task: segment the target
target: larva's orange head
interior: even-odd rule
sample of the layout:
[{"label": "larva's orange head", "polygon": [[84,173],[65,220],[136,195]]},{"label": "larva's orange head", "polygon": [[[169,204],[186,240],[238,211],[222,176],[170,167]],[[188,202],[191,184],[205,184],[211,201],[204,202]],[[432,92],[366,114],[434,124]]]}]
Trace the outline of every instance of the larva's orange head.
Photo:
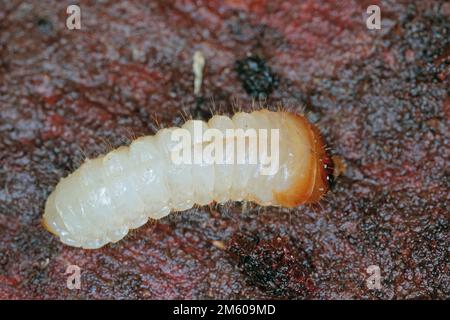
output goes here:
[{"label": "larva's orange head", "polygon": [[[333,162],[328,154],[327,155],[325,144],[320,134],[320,131],[304,117],[296,114],[288,113],[287,121],[292,121],[296,129],[292,130],[297,132],[297,145],[302,146],[303,150],[307,155],[307,162],[297,171],[297,175],[293,178],[293,183],[288,189],[280,192],[275,192],[275,198],[278,204],[287,207],[294,207],[302,204],[318,202],[330,188],[333,181]],[[304,145],[309,145],[308,151],[304,151]]]},{"label": "larva's orange head", "polygon": [[306,203],[311,203],[319,201],[322,197],[331,187],[334,181],[333,170],[334,172],[334,165],[332,159],[329,155],[326,150],[325,144],[320,134],[319,130],[315,127],[311,125],[311,129],[314,134],[314,158],[316,171],[314,185],[313,190],[311,194]]}]

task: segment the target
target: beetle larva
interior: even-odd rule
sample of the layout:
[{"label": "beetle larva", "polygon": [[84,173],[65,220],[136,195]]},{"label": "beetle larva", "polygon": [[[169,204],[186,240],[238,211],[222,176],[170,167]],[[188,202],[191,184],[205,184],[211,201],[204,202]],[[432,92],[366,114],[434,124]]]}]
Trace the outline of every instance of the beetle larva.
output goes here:
[{"label": "beetle larva", "polygon": [[[84,248],[98,248],[110,242],[117,242],[127,234],[129,229],[138,228],[147,222],[149,218],[159,219],[174,211],[188,210],[195,204],[203,205],[213,202],[239,201],[244,200],[267,206],[293,207],[302,204],[317,202],[328,191],[332,176],[332,162],[327,155],[319,130],[307,121],[303,116],[284,111],[273,112],[263,109],[250,113],[238,112],[232,118],[216,115],[207,122],[196,120],[189,120],[181,127],[195,136],[195,127],[200,127],[203,133],[210,128],[223,135],[215,140],[226,144],[226,162],[197,162],[191,163],[174,161],[174,133],[181,128],[169,128],[159,130],[156,135],[138,138],[127,147],[121,147],[94,159],[87,160],[74,172],[60,181],[47,200],[43,220],[45,228],[59,237],[64,244]],[[263,130],[278,131],[278,149],[273,148],[275,140],[269,142],[271,153],[275,152],[278,159],[277,169],[269,174],[263,172],[264,167],[262,158],[253,163],[251,155],[241,156],[242,149],[238,148],[238,135],[228,133],[240,130],[254,129],[253,141],[263,141]],[[204,140],[196,138],[186,145],[195,156],[205,151],[208,140]],[[244,146],[250,150],[250,140],[245,140]],[[206,146],[203,151],[196,148]]]}]

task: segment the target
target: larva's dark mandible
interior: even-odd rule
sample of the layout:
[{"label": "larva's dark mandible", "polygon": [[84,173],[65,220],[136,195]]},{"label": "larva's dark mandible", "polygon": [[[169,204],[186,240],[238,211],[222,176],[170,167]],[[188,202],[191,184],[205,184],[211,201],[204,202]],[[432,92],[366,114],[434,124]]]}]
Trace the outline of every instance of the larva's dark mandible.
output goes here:
[{"label": "larva's dark mandible", "polygon": [[170,134],[175,128],[161,129],[156,135],[137,138],[129,147],[121,147],[95,159],[88,159],[74,172],[60,181],[47,200],[43,220],[45,228],[59,237],[63,243],[73,246],[92,249],[101,247],[110,242],[117,242],[125,236],[130,229],[138,228],[147,222],[149,218],[159,219],[174,211],[187,210],[195,204],[204,205],[214,201],[219,202],[247,200],[262,205],[292,207],[302,204],[317,202],[327,192],[332,174],[332,163],[325,150],[324,144],[318,129],[308,122],[303,116],[284,111],[274,112],[264,109],[250,113],[238,112],[232,118],[216,115],[207,122],[196,120],[187,121],[182,127],[192,132],[194,124],[200,122],[203,128],[215,128],[221,131],[228,129],[279,129],[279,170],[273,175],[262,175],[258,164],[241,164],[181,165],[173,163],[168,146],[170,139]]}]

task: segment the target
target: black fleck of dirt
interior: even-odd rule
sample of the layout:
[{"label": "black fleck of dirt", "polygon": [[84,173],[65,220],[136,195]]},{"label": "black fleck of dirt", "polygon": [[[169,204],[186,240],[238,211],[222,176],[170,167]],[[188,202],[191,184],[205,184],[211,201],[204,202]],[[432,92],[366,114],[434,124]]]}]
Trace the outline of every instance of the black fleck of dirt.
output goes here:
[{"label": "black fleck of dirt", "polygon": [[247,93],[253,97],[263,99],[268,97],[272,92],[272,91],[278,87],[279,81],[277,75],[273,73],[271,69],[264,60],[257,56],[251,56],[236,62],[236,71],[244,89]]},{"label": "black fleck of dirt", "polygon": [[52,22],[47,19],[43,18],[38,18],[36,24],[39,31],[45,34],[51,34],[53,31],[53,26]]}]

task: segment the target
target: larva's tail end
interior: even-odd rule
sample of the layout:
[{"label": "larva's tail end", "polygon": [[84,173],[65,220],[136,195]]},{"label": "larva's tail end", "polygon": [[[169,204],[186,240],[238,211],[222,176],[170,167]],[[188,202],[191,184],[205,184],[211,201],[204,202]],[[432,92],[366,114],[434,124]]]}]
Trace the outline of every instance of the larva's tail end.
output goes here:
[{"label": "larva's tail end", "polygon": [[56,236],[58,236],[58,234],[56,230],[52,225],[51,221],[53,216],[52,211],[53,210],[55,210],[54,199],[54,193],[52,193],[49,197],[46,202],[44,214],[42,218],[41,223],[44,228],[45,229],[51,233]]},{"label": "larva's tail end", "polygon": [[55,231],[51,228],[47,221],[47,220],[44,215],[44,217],[41,220],[41,224],[44,228],[45,229],[51,233],[55,235],[56,235]]}]

